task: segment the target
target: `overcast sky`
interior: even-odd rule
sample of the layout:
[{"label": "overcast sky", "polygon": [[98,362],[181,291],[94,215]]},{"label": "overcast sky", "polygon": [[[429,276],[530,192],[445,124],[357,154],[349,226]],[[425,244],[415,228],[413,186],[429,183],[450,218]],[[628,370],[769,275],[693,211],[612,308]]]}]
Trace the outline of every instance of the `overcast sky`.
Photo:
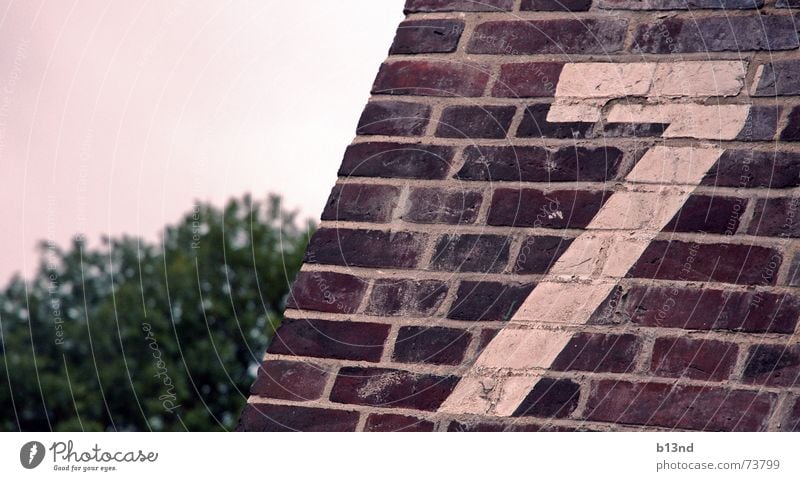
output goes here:
[{"label": "overcast sky", "polygon": [[132,233],[156,240],[160,228],[191,208],[194,198],[220,203],[249,191],[258,197],[272,191],[283,195],[287,206],[316,219],[333,184],[342,153],[354,135],[355,126],[380,62],[384,59],[402,12],[403,0],[208,1],[156,0],[141,2],[96,0],[0,1],[0,202],[4,227],[0,232],[0,283],[17,270],[30,277],[35,266],[34,244],[44,237],[63,244],[80,231],[95,241],[102,234]]}]

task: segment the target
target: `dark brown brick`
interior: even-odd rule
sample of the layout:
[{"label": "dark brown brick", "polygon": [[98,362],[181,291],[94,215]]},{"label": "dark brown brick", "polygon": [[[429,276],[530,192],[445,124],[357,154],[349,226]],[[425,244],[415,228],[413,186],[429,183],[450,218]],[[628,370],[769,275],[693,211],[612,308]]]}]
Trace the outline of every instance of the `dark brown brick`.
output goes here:
[{"label": "dark brown brick", "polygon": [[643,23],[636,29],[633,52],[666,54],[675,53],[734,51],[785,50],[798,48],[799,44],[796,30],[791,16],[748,15],[743,16],[683,17],[667,18],[660,21]]},{"label": "dark brown brick", "polygon": [[405,21],[400,24],[397,31],[389,55],[404,54],[437,53],[447,53],[455,51],[464,28],[464,22],[456,19],[426,19]]},{"label": "dark brown brick", "polygon": [[448,426],[448,432],[580,432],[591,431],[590,429],[580,426],[570,426],[556,425],[545,423],[533,423],[525,422],[518,418],[511,418],[510,422],[502,423],[480,422],[466,422],[452,421]]},{"label": "dark brown brick", "polygon": [[558,229],[573,228],[578,229],[585,228],[595,216],[607,198],[607,194],[603,192],[580,191],[568,190],[544,192],[536,189],[512,189],[503,188],[495,190],[488,216],[488,224],[495,226],[538,227]]},{"label": "dark brown brick", "polygon": [[750,347],[742,376],[744,382],[767,386],[794,387],[800,386],[800,344],[767,344],[755,345]]},{"label": "dark brown brick", "polygon": [[628,22],[623,19],[589,18],[581,19],[565,19],[514,21],[490,21],[479,24],[475,29],[467,48],[467,53],[478,54],[497,54],[518,55],[541,54],[607,54],[617,52],[622,49]]},{"label": "dark brown brick", "polygon": [[473,224],[477,217],[483,198],[482,192],[463,190],[448,190],[437,188],[413,188],[410,193],[406,212],[400,217],[405,221],[417,223],[432,224]]},{"label": "dark brown brick", "polygon": [[780,430],[784,432],[800,432],[800,398],[796,398],[793,403],[792,407],[786,417],[783,421],[780,426]]},{"label": "dark brown brick", "polygon": [[551,182],[602,181],[613,179],[617,174],[623,155],[622,151],[614,147],[565,147],[552,151],[539,147],[532,146],[520,147],[503,146],[499,147],[482,147],[470,146],[464,150],[464,164],[455,177],[462,180]]},{"label": "dark brown brick", "polygon": [[421,61],[398,61],[382,64],[372,89],[372,94],[413,95],[451,97],[477,97],[482,95],[489,78],[488,70],[482,66],[457,62]]},{"label": "dark brown brick", "polygon": [[518,128],[516,136],[522,138],[529,138],[533,137],[542,138],[585,138],[591,134],[594,123],[584,122],[551,122],[547,121],[547,116],[550,109],[550,104],[535,104],[527,107],[524,112],[522,120]]},{"label": "dark brown brick", "polygon": [[794,95],[800,94],[800,60],[796,59],[791,59],[787,60],[778,60],[759,67],[763,69],[753,96],[761,96]]},{"label": "dark brown brick", "polygon": [[723,9],[727,10],[736,9],[749,9],[760,8],[764,2],[763,0],[598,0],[597,4],[599,8],[612,9],[651,10],[684,10],[713,9]]},{"label": "dark brown brick", "polygon": [[423,104],[395,101],[376,101],[368,103],[360,118],[357,129],[357,135],[417,136],[422,136],[429,122],[431,113],[431,107]]},{"label": "dark brown brick", "polygon": [[640,343],[634,334],[623,334],[577,333],[559,354],[550,368],[557,371],[580,371],[626,373],[634,369],[637,356],[640,350]]},{"label": "dark brown brick", "polygon": [[441,271],[456,272],[479,272],[486,273],[503,271],[508,263],[510,238],[506,236],[473,234],[454,235],[445,235],[437,242],[431,263],[432,269]]},{"label": "dark brown brick", "polygon": [[359,412],[298,406],[288,406],[259,403],[257,404],[248,404],[243,411],[238,431],[287,432],[292,431],[315,432],[349,432],[354,431],[359,419]]},{"label": "dark brown brick", "polygon": [[795,287],[800,287],[800,253],[794,255],[788,276],[787,285]]},{"label": "dark brown brick", "polygon": [[729,378],[737,358],[738,348],[736,344],[713,340],[662,337],[656,340],[653,350],[653,355],[650,365],[650,372],[656,376],[697,379],[707,381],[722,381]]},{"label": "dark brown brick", "polygon": [[746,198],[725,197],[710,195],[692,195],[662,231],[667,232],[699,232],[734,235],[737,231],[741,217],[748,203]]},{"label": "dark brown brick", "polygon": [[429,421],[409,416],[394,414],[381,414],[373,413],[368,416],[365,424],[364,431],[369,432],[432,432],[434,429],[434,423]]},{"label": "dark brown brick", "polygon": [[409,363],[425,363],[441,365],[458,365],[463,361],[465,352],[471,341],[472,336],[465,330],[439,327],[407,326],[400,328],[394,350],[393,361]]},{"label": "dark brown brick", "polygon": [[563,11],[567,12],[588,11],[592,4],[592,0],[522,0],[521,9],[523,11]]},{"label": "dark brown brick", "polygon": [[325,387],[329,374],[327,369],[310,363],[279,360],[270,360],[263,363],[258,372],[258,376],[251,389],[251,394],[258,395],[263,397],[295,401],[306,401],[319,399]]},{"label": "dark brown brick", "polygon": [[478,347],[477,349],[480,354],[483,350],[494,338],[500,331],[497,329],[482,329],[481,332]]},{"label": "dark brown brick", "polygon": [[387,316],[395,316],[399,315],[416,317],[433,315],[443,300],[447,292],[447,283],[436,280],[388,279],[377,279],[374,284],[367,309],[368,314]]},{"label": "dark brown brick", "polygon": [[342,367],[339,372],[330,395],[331,401],[336,403],[413,409],[425,411],[435,411],[450,394],[460,379],[453,376],[441,376],[388,369],[351,367]]},{"label": "dark brown brick", "polygon": [[347,313],[352,313],[356,311],[367,288],[367,281],[350,275],[330,272],[311,272],[305,271],[298,274],[287,302],[287,307],[297,309],[328,312]]},{"label": "dark brown brick", "polygon": [[790,112],[788,118],[787,123],[780,135],[780,140],[785,141],[800,141],[800,106],[794,106]]},{"label": "dark brown brick", "polygon": [[781,106],[751,106],[745,124],[735,140],[744,141],[752,141],[773,140],[777,132],[778,122],[781,116],[783,110]]},{"label": "dark brown brick", "polygon": [[453,156],[453,151],[452,147],[417,144],[387,143],[381,142],[368,142],[350,145],[346,150],[342,164],[339,170],[339,176],[404,178],[441,179],[446,178]]},{"label": "dark brown brick", "polygon": [[273,354],[374,362],[379,361],[382,353],[384,344],[389,332],[389,325],[359,322],[331,321],[308,319],[285,319],[277,331],[267,351]]},{"label": "dark brown brick", "polygon": [[513,5],[513,0],[483,0],[479,1],[471,0],[406,0],[405,13],[420,12],[459,11],[465,11],[469,12],[480,11],[510,11]]},{"label": "dark brown brick", "polygon": [[392,212],[396,206],[400,193],[400,187],[381,185],[370,185],[351,183],[335,185],[322,213],[322,220],[330,220],[383,223],[390,220]]},{"label": "dark brown brick", "polygon": [[603,131],[602,135],[605,137],[631,137],[635,138],[646,137],[661,137],[664,132],[670,124],[654,123],[605,123],[603,126]]},{"label": "dark brown brick", "polygon": [[775,403],[775,396],[769,393],[702,386],[687,386],[653,383],[633,383],[625,381],[609,380],[593,382],[586,409],[586,417],[590,420],[617,423],[707,431],[762,431],[766,429],[768,420]]},{"label": "dark brown brick", "polygon": [[564,63],[544,62],[529,62],[527,63],[509,63],[501,66],[500,76],[493,87],[492,95],[496,97],[521,98],[530,97],[554,97],[557,83]]},{"label": "dark brown brick", "polygon": [[778,0],[776,3],[776,7],[779,8],[796,8],[800,7],[800,0]]},{"label": "dark brown brick", "polygon": [[513,272],[519,274],[543,274],[547,273],[552,265],[567,249],[573,240],[554,236],[528,236],[523,242],[513,267]]},{"label": "dark brown brick", "polygon": [[775,198],[759,199],[756,201],[754,213],[748,229],[748,233],[754,235],[789,238],[800,237],[800,197],[786,197],[784,198]]},{"label": "dark brown brick", "polygon": [[436,137],[455,138],[482,138],[501,139],[506,137],[511,121],[516,110],[516,106],[450,106],[443,110],[436,132]]},{"label": "dark brown brick", "polygon": [[714,185],[722,187],[769,187],[775,189],[788,188],[800,186],[800,153],[794,152],[767,150],[743,150],[729,149],[724,152],[716,164],[706,175],[702,181],[702,185]]},{"label": "dark brown brick", "polygon": [[406,232],[388,232],[372,230],[359,230],[323,228],[316,231],[310,242],[306,253],[305,262],[315,264],[327,264],[369,267],[387,267],[406,268],[415,267],[422,253],[427,238],[426,234]]},{"label": "dark brown brick", "polygon": [[750,285],[775,285],[777,272],[783,258],[778,250],[764,247],[736,244],[698,244],[680,241],[653,241],[629,272],[630,276],[640,278],[732,283]]},{"label": "dark brown brick", "polygon": [[481,320],[492,321],[508,321],[534,288],[534,284],[505,284],[497,282],[487,282],[463,281],[459,287],[456,298],[453,303],[447,316],[452,319],[475,321]]},{"label": "dark brown brick", "polygon": [[536,384],[519,406],[512,416],[516,417],[527,416],[561,418],[569,416],[576,408],[580,397],[580,385],[570,380],[564,379],[542,378]]}]

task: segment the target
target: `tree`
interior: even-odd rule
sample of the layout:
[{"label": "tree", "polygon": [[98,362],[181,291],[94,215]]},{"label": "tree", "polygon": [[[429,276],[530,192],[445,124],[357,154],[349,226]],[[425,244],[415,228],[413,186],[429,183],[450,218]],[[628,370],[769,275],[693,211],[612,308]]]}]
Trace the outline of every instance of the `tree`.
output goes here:
[{"label": "tree", "polygon": [[88,248],[79,237],[66,249],[44,242],[39,247],[41,261],[34,278],[28,282],[16,276],[0,294],[0,408],[5,415],[0,420],[2,430],[218,430],[234,428],[271,333],[279,325],[289,285],[300,265],[313,225],[299,227],[295,214],[284,211],[277,196],[258,203],[248,196],[232,200],[222,209],[199,203],[176,224],[165,228],[160,245],[128,236],[103,240],[99,248]]}]

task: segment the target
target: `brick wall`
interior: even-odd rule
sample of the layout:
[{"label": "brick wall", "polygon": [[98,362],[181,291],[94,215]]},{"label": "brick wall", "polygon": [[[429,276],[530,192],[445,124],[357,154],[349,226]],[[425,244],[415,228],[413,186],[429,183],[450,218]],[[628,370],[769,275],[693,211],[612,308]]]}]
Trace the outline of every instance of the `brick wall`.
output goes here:
[{"label": "brick wall", "polygon": [[407,0],[405,14],[357,127],[357,139],[346,149],[334,186],[290,297],[285,321],[268,350],[240,423],[240,430],[387,431],[564,430],[800,430],[800,344],[794,336],[800,314],[800,144],[800,62],[795,0]]}]

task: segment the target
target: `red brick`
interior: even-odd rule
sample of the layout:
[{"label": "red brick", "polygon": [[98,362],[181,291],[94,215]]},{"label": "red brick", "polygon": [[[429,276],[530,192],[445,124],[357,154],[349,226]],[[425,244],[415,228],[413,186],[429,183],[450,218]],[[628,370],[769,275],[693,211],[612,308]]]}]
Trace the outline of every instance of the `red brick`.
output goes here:
[{"label": "red brick", "polygon": [[483,138],[500,139],[505,138],[516,110],[516,106],[450,106],[443,110],[436,133],[436,137],[453,138]]},{"label": "red brick", "polygon": [[749,9],[760,8],[764,2],[763,0],[644,0],[599,0],[598,7],[609,9],[631,9],[638,10],[642,9],[653,10],[684,10],[713,9]]},{"label": "red brick", "polygon": [[507,146],[493,147],[482,147],[470,146],[464,150],[464,164],[455,177],[462,180],[502,181],[555,182],[583,182],[611,180],[616,177],[623,155],[622,151],[614,147],[565,147],[552,151],[539,147],[532,146],[518,147]]},{"label": "red brick", "polygon": [[512,268],[513,272],[517,274],[543,274],[547,273],[552,265],[566,250],[574,240],[553,236],[530,236],[525,238]]},{"label": "red brick", "polygon": [[519,21],[490,21],[479,24],[475,29],[467,48],[467,52],[473,54],[495,54],[518,55],[541,54],[607,54],[617,52],[622,49],[628,22],[623,19],[591,18],[581,19],[562,19]]},{"label": "red brick", "polygon": [[287,302],[287,308],[327,312],[346,313],[352,313],[356,311],[366,290],[367,284],[365,280],[350,275],[330,272],[311,272],[305,271],[298,274]]},{"label": "red brick", "polygon": [[369,432],[432,432],[434,429],[434,423],[429,421],[409,416],[394,414],[381,414],[373,413],[368,416],[365,424],[364,431]]},{"label": "red brick", "polygon": [[496,97],[521,98],[530,97],[554,97],[557,83],[564,63],[544,62],[530,62],[528,63],[511,63],[501,65],[500,76],[492,90],[492,95]]},{"label": "red brick", "polygon": [[487,282],[463,281],[459,287],[456,297],[447,316],[452,319],[474,321],[484,320],[489,321],[508,321],[534,288],[534,284],[505,284],[497,282]]},{"label": "red brick", "polygon": [[580,397],[580,386],[573,381],[565,379],[541,378],[522,402],[514,413],[514,417],[528,416],[558,418],[568,417],[576,408]]},{"label": "red brick", "polygon": [[437,188],[415,188],[410,191],[407,210],[401,217],[404,221],[427,224],[473,224],[476,219],[484,196],[480,192],[465,190],[448,190]]},{"label": "red brick", "polygon": [[384,316],[395,316],[400,315],[416,317],[433,315],[441,304],[447,292],[447,283],[436,280],[385,279],[377,279],[374,285],[367,309],[367,313]]},{"label": "red brick", "polygon": [[322,220],[329,220],[384,223],[390,221],[392,212],[396,206],[400,193],[400,188],[392,186],[347,183],[335,185],[322,213]]},{"label": "red brick", "polygon": [[794,59],[778,60],[771,63],[764,64],[762,73],[753,96],[761,96],[794,95],[800,94],[800,60]]},{"label": "red brick", "polygon": [[741,217],[746,208],[748,202],[745,198],[726,197],[711,195],[692,195],[668,224],[664,227],[663,232],[701,232],[734,235],[737,231]]},{"label": "red brick", "polygon": [[779,251],[765,247],[736,244],[697,244],[680,241],[653,241],[628,274],[639,278],[731,283],[749,285],[774,285],[782,259]]},{"label": "red brick", "polygon": [[324,368],[310,363],[279,360],[271,360],[263,363],[259,370],[257,379],[251,388],[251,394],[258,395],[263,397],[294,401],[306,401],[320,399],[328,378],[328,371]]},{"label": "red brick", "polygon": [[800,197],[786,197],[782,198],[775,198],[759,199],[756,201],[754,213],[748,229],[748,233],[753,235],[777,237],[790,238],[800,237]]},{"label": "red brick", "polygon": [[624,381],[606,380],[593,383],[586,409],[586,418],[595,421],[707,431],[762,431],[766,429],[768,420],[775,403],[775,396],[769,393],[723,388],[650,383],[635,383]]},{"label": "red brick", "polygon": [[453,376],[441,376],[389,369],[350,367],[342,367],[337,377],[330,398],[332,402],[336,403],[383,407],[405,408],[426,411],[436,411],[453,390],[460,379]]},{"label": "red brick", "polygon": [[415,267],[423,251],[428,236],[420,233],[402,232],[388,232],[373,230],[359,230],[323,228],[316,231],[310,242],[306,255],[305,262],[315,264],[326,264],[367,267],[385,267],[406,268]]},{"label": "red brick", "polygon": [[430,119],[431,107],[423,104],[394,101],[375,101],[369,103],[366,107],[360,118],[357,129],[357,135],[417,136],[422,136]]},{"label": "red brick", "polygon": [[536,227],[559,229],[584,229],[596,215],[607,198],[606,192],[600,192],[566,190],[545,192],[537,189],[512,189],[503,188],[495,190],[488,216],[488,224],[495,226]]},{"label": "red brick", "polygon": [[486,273],[503,271],[508,263],[510,238],[506,236],[494,235],[468,234],[457,235],[443,235],[436,245],[430,267],[435,270],[453,272],[477,272]]},{"label": "red brick", "polygon": [[298,431],[311,432],[347,432],[354,431],[359,419],[359,412],[298,406],[286,406],[258,403],[260,404],[249,404],[245,407],[237,431],[255,431],[278,432]]},{"label": "red brick", "polygon": [[722,381],[729,378],[737,358],[738,346],[734,344],[715,340],[676,338],[664,338],[656,339],[653,350],[653,355],[650,365],[650,372],[656,376],[697,379],[707,381]]},{"label": "red brick", "polygon": [[425,363],[443,365],[458,365],[463,361],[466,350],[470,343],[472,336],[465,330],[439,327],[407,326],[400,328],[394,349],[393,360],[398,362],[411,363]]},{"label": "red brick", "polygon": [[592,4],[592,0],[523,0],[520,9],[523,11],[563,11],[567,12],[588,11]]},{"label": "red brick", "polygon": [[640,350],[641,346],[636,336],[629,334],[576,333],[552,364],[551,369],[558,371],[580,371],[626,373],[634,369],[637,356]]},{"label": "red brick", "polygon": [[437,53],[447,53],[455,51],[464,28],[464,22],[456,19],[426,19],[405,21],[400,24],[397,31],[389,55],[404,54]]},{"label": "red brick", "polygon": [[418,12],[462,11],[472,12],[479,11],[510,11],[513,5],[513,0],[483,0],[479,1],[471,0],[406,0],[405,13]]},{"label": "red brick", "polygon": [[489,78],[486,67],[478,65],[464,63],[427,61],[397,61],[390,63],[384,63],[381,67],[372,89],[372,94],[411,95],[453,97],[478,97],[482,95]]},{"label": "red brick", "polygon": [[800,106],[794,106],[789,114],[787,123],[780,135],[780,140],[785,141],[800,141]]},{"label": "red brick", "polygon": [[550,104],[535,104],[527,107],[524,112],[523,118],[517,130],[516,136],[522,138],[585,138],[591,134],[594,124],[589,122],[550,122],[546,120],[550,109]]},{"label": "red brick", "polygon": [[452,147],[417,144],[389,143],[381,142],[356,143],[347,148],[339,172],[339,176],[404,178],[441,179],[446,178],[453,156],[453,151]]},{"label": "red brick", "polygon": [[384,344],[389,332],[389,325],[359,322],[331,321],[308,319],[285,319],[277,331],[267,351],[272,354],[276,354],[360,361],[376,362],[380,360]]},{"label": "red brick", "polygon": [[751,383],[762,386],[800,387],[800,344],[761,344],[750,347],[742,376],[744,382]]},{"label": "red brick", "polygon": [[715,166],[708,172],[701,183],[705,185],[713,185],[723,187],[740,187],[744,188],[759,187],[769,187],[775,189],[791,188],[800,186],[800,153],[770,150],[746,150],[728,149],[722,155]]}]

